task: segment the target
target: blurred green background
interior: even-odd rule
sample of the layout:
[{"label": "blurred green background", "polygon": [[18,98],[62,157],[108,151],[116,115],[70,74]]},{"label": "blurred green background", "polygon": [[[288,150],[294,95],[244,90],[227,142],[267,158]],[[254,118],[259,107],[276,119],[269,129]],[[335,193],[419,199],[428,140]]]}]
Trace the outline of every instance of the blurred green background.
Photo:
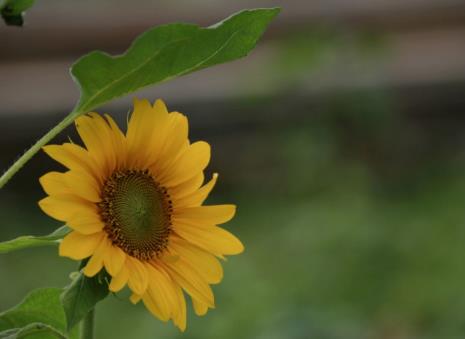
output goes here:
[{"label": "blurred green background", "polygon": [[[244,60],[206,70],[139,93],[139,97],[164,98],[170,108],[189,115],[192,140],[207,139],[213,146],[213,159],[208,171],[220,172],[220,182],[209,202],[238,203],[238,215],[227,227],[244,241],[246,252],[225,262],[225,280],[214,288],[217,308],[199,319],[189,310],[187,331],[183,334],[153,318],[141,305],[133,306],[123,297],[108,297],[97,309],[97,338],[161,338],[356,339],[465,338],[465,215],[463,207],[465,187],[465,3],[451,0],[263,1],[200,0],[196,1],[72,1],[42,0],[28,12],[24,29],[0,26],[0,165],[4,170],[25,149],[72,108],[78,93],[66,71],[80,55],[97,48],[116,54],[124,51],[133,38],[153,25],[182,20],[207,26],[242,8],[282,5],[283,11],[254,52]],[[24,234],[45,234],[60,225],[40,212],[36,202],[44,195],[37,180],[41,174],[60,167],[39,153],[0,193],[0,241]],[[65,286],[77,263],[57,256],[56,248],[39,248],[0,256],[0,311],[15,305],[34,287]],[[112,113],[123,125],[132,98],[125,98],[99,110]],[[72,127],[55,140],[78,139]]]}]

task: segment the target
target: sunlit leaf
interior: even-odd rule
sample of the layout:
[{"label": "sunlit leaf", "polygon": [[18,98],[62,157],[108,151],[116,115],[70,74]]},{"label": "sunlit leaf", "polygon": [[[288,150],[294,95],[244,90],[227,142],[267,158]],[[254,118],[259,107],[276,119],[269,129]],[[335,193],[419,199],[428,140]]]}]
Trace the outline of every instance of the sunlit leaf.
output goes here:
[{"label": "sunlit leaf", "polygon": [[66,226],[62,226],[49,235],[43,236],[21,236],[12,240],[6,241],[0,243],[0,254],[31,247],[47,246],[52,245],[57,245],[64,236],[70,232],[70,229]]},{"label": "sunlit leaf", "polygon": [[104,299],[109,294],[108,285],[105,279],[105,273],[103,272],[92,278],[88,278],[81,273],[80,272],[70,285],[65,288],[61,296],[61,300],[65,313],[67,321],[67,329],[70,330],[86,316],[88,312],[92,310],[98,302]]},{"label": "sunlit leaf", "polygon": [[22,26],[24,22],[23,13],[28,9],[33,6],[35,0],[0,0],[0,12],[2,17],[7,25]]},{"label": "sunlit leaf", "polygon": [[280,12],[278,8],[258,9],[242,11],[215,25],[205,28],[190,24],[172,24],[156,27],[144,33],[136,39],[130,48],[123,55],[114,57],[99,51],[95,51],[83,57],[72,66],[71,73],[81,89],[81,97],[74,111],[78,113],[84,113],[111,100],[136,91],[141,88],[158,83],[208,67],[243,57],[252,50],[270,22]]},{"label": "sunlit leaf", "polygon": [[[63,289],[55,288],[45,288],[35,290],[28,295],[20,304],[4,312],[0,313],[0,338],[8,338],[12,339],[17,338],[66,338],[66,320],[64,311],[60,299],[60,295]],[[74,330],[70,338],[76,338],[79,334]]]}]

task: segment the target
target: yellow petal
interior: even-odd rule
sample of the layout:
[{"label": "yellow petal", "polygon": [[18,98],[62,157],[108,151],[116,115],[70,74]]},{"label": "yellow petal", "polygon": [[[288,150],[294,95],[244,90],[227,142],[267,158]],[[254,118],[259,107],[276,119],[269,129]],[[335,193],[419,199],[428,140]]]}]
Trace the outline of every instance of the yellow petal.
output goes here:
[{"label": "yellow petal", "polygon": [[152,277],[156,278],[151,280],[152,289],[156,288],[160,290],[161,297],[165,298],[165,302],[170,314],[173,316],[179,311],[179,307],[176,294],[175,287],[174,289],[175,284],[169,275],[162,266],[152,262],[152,266],[157,274]]},{"label": "yellow petal", "polygon": [[43,149],[50,157],[59,162],[71,170],[76,170],[90,173],[97,179],[101,180],[101,174],[99,168],[87,151],[81,147],[77,145],[69,143],[65,143],[62,145],[48,145],[43,147]]},{"label": "yellow petal", "polygon": [[173,285],[174,289],[176,293],[177,304],[178,306],[177,311],[173,316],[173,321],[176,326],[183,332],[185,331],[186,327],[186,320],[187,316],[186,307],[186,303],[184,295],[181,288],[177,285]]},{"label": "yellow petal", "polygon": [[50,172],[39,178],[39,180],[45,192],[49,195],[54,195],[69,194],[70,191],[66,184],[65,179],[65,174],[57,172]]},{"label": "yellow petal", "polygon": [[217,205],[203,206],[191,207],[180,209],[175,210],[175,214],[173,220],[182,222],[184,221],[190,224],[203,226],[204,224],[213,225],[221,224],[231,220],[234,215],[236,210],[236,205],[231,205],[226,204],[222,205]]},{"label": "yellow petal", "polygon": [[153,298],[151,294],[147,292],[142,298],[144,304],[147,309],[156,317],[161,320],[166,322],[169,318],[168,318],[163,314],[162,313],[159,306]]},{"label": "yellow petal", "polygon": [[116,154],[118,150],[115,146],[113,139],[114,134],[109,124],[100,114],[93,112],[87,114],[92,118],[92,123],[94,127],[94,131],[99,135],[103,150],[105,155],[106,163],[110,171],[114,170],[116,166]]},{"label": "yellow petal", "polygon": [[164,187],[172,187],[180,184],[190,179],[205,169],[209,162],[210,158],[210,147],[208,143],[201,141],[191,144],[187,149],[175,163],[171,166],[169,170],[160,175],[157,179]]},{"label": "yellow petal", "polygon": [[127,138],[128,150],[129,166],[138,167],[147,167],[151,160],[151,153],[159,151],[153,147],[158,147],[158,145],[153,145],[153,140],[152,136],[164,133],[164,121],[167,114],[165,105],[158,100],[153,107],[148,100],[142,100],[134,99],[134,110],[131,116],[128,126]]},{"label": "yellow petal", "polygon": [[173,237],[172,241],[170,243],[170,249],[174,250],[180,257],[183,260],[187,263],[202,276],[203,279],[210,284],[217,284],[223,279],[223,269],[217,258],[208,252],[197,247],[182,239]]},{"label": "yellow petal", "polygon": [[104,228],[104,224],[101,220],[99,215],[95,212],[91,212],[87,210],[82,210],[66,220],[67,224],[70,228],[83,234],[91,234],[99,232]]},{"label": "yellow petal", "polygon": [[129,299],[130,299],[131,303],[133,304],[137,304],[142,298],[143,297],[134,293],[132,293]]},{"label": "yellow petal", "polygon": [[166,115],[168,114],[168,110],[166,106],[166,105],[162,99],[158,99],[154,102],[153,107],[153,108],[157,115]]},{"label": "yellow petal", "polygon": [[39,205],[42,210],[48,215],[55,219],[62,221],[66,221],[74,216],[78,213],[83,212],[92,213],[96,213],[96,206],[89,202],[83,199],[73,195],[69,194],[70,195],[54,196],[50,196],[43,199],[39,201]]},{"label": "yellow petal", "polygon": [[125,265],[129,272],[128,287],[135,293],[140,295],[144,294],[148,286],[149,281],[148,276],[147,270],[145,264],[134,258],[127,255],[126,260],[126,265]]},{"label": "yellow petal", "polygon": [[140,160],[145,160],[147,151],[147,142],[151,139],[154,129],[155,116],[153,113],[152,106],[148,100],[138,100],[136,97],[133,102],[134,106],[134,109],[129,120],[127,134],[128,156],[130,161],[129,166],[134,167],[138,167],[142,165]]},{"label": "yellow petal", "polygon": [[199,189],[204,181],[204,172],[200,172],[190,179],[178,185],[168,188],[169,193],[173,200],[179,200],[193,193]]},{"label": "yellow petal", "polygon": [[218,177],[218,173],[214,173],[212,179],[205,185],[201,188],[189,195],[183,198],[179,199],[174,199],[174,204],[175,208],[193,207],[202,205],[215,185]]},{"label": "yellow petal", "polygon": [[147,154],[147,166],[149,167],[158,160],[166,139],[167,135],[169,135],[171,123],[170,122],[171,120],[166,107],[163,101],[159,99],[154,104],[153,109],[156,115],[154,127],[154,133],[152,133],[152,137],[147,142],[149,152]]},{"label": "yellow petal", "polygon": [[112,278],[111,282],[109,286],[109,290],[115,293],[119,291],[124,288],[124,287],[128,281],[129,277],[129,271],[127,268],[126,264],[124,264],[118,274]]},{"label": "yellow petal", "polygon": [[205,304],[201,302],[196,300],[197,299],[192,298],[192,301],[194,309],[196,315],[201,316],[205,315],[206,314],[208,310],[208,306]]},{"label": "yellow petal", "polygon": [[107,121],[110,126],[111,132],[110,134],[113,145],[115,152],[116,162],[115,167],[120,169],[121,168],[126,167],[127,148],[125,136],[111,116],[104,114]]},{"label": "yellow petal", "polygon": [[118,247],[110,243],[103,259],[105,267],[109,274],[114,277],[120,272],[125,262],[126,258],[126,254]]},{"label": "yellow petal", "polygon": [[87,174],[84,172],[70,171],[64,174],[66,184],[71,191],[75,194],[86,200],[93,202],[101,202],[99,185],[93,176]]},{"label": "yellow petal", "polygon": [[176,112],[173,112],[168,115],[168,120],[166,125],[164,128],[165,138],[159,154],[154,164],[154,170],[157,175],[161,175],[165,172],[170,170],[172,163],[177,160],[183,152],[187,150],[189,145],[188,136],[188,122],[186,117],[180,113]]},{"label": "yellow petal", "polygon": [[109,154],[114,154],[108,134],[108,128],[102,128],[102,125],[97,122],[99,121],[88,115],[83,115],[76,119],[75,123],[78,132],[88,151],[88,153],[96,164],[105,177],[113,170],[112,163],[113,157]]},{"label": "yellow petal", "polygon": [[173,125],[171,133],[167,136],[162,152],[160,155],[162,162],[168,162],[170,158],[174,158],[185,145],[188,138],[188,121],[186,117],[182,114],[178,112],[172,112],[169,116],[173,121],[172,123]]},{"label": "yellow petal", "polygon": [[92,255],[95,251],[97,247],[101,242],[104,236],[103,232],[98,233],[90,235],[84,235],[74,231],[64,237],[59,246],[59,255],[71,258],[76,260],[80,260],[88,257]]},{"label": "yellow petal", "polygon": [[243,252],[244,248],[241,241],[229,232],[219,227],[215,226],[206,228],[179,226],[175,227],[175,232],[183,238],[188,241],[216,255],[234,255]]},{"label": "yellow petal", "polygon": [[178,307],[176,293],[173,288],[173,283],[167,274],[162,273],[160,269],[152,265],[147,265],[146,267],[148,272],[150,283],[145,295],[144,296],[144,303],[151,312],[163,321],[167,321],[173,313],[175,313]]},{"label": "yellow petal", "polygon": [[92,277],[96,275],[103,267],[103,259],[110,245],[109,241],[105,236],[104,238],[96,249],[89,261],[87,263],[83,271],[84,274],[88,277]]},{"label": "yellow petal", "polygon": [[165,268],[166,266],[168,272],[174,281],[180,285],[187,293],[195,298],[213,308],[214,306],[214,298],[213,293],[210,287],[206,281],[193,269],[186,263],[182,259],[175,262],[165,263]]}]

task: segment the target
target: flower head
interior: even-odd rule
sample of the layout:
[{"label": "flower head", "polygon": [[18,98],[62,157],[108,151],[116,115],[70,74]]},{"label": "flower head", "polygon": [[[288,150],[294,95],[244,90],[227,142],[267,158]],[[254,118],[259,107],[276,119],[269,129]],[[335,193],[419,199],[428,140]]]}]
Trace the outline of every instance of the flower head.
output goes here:
[{"label": "flower head", "polygon": [[91,278],[104,268],[112,278],[108,288],[113,292],[119,291],[127,285],[132,292],[131,301],[136,304],[141,299],[149,311],[164,322],[170,319],[183,331],[186,326],[186,305],[183,290],[192,297],[195,314],[202,315],[214,306],[214,297],[210,285],[221,282],[223,274],[222,267],[217,258],[240,253],[244,250],[241,242],[229,232],[217,226],[230,220],[235,214],[235,205],[202,205],[217,181],[217,173],[204,186],[204,170],[210,159],[210,146],[205,142],[200,141],[191,144],[188,139],[188,122],[185,116],[177,112],[169,113],[164,103],[159,99],[152,105],[146,100],[136,100],[125,136],[111,117],[92,113],[79,117],[76,121],[76,126],[85,148],[73,143],[44,146],[45,152],[68,169],[65,173],[49,172],[39,179],[48,196],[39,202],[40,208],[50,216],[67,224],[73,230],[60,243],[59,254],[76,260],[89,259],[82,273]]}]

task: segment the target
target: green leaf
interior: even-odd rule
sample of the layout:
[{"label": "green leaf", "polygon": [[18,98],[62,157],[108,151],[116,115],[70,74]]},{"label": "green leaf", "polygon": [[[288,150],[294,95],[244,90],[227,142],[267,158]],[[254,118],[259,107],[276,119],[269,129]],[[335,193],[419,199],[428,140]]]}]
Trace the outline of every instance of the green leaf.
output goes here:
[{"label": "green leaf", "polygon": [[95,276],[96,277],[89,278],[80,273],[69,286],[66,287],[61,295],[61,300],[67,321],[67,329],[70,330],[84,318],[88,312],[94,308],[97,303],[105,298],[109,294],[108,285],[106,281],[107,276],[105,272],[102,272]]},{"label": "green leaf", "polygon": [[0,12],[6,24],[9,25],[22,26],[24,22],[23,15],[26,10],[33,6],[35,0],[4,0],[0,2]]},{"label": "green leaf", "polygon": [[85,113],[109,101],[147,86],[162,82],[208,67],[243,57],[252,50],[270,22],[279,12],[278,7],[269,9],[258,9],[242,11],[219,23],[207,28],[189,24],[172,24],[156,27],[144,33],[136,39],[128,50],[123,55],[114,57],[99,51],[94,51],[78,60],[71,68],[71,74],[80,87],[81,91],[81,97],[73,112],[80,113]]},{"label": "green leaf", "polygon": [[21,236],[12,240],[6,241],[0,243],[0,254],[26,248],[33,247],[52,245],[57,245],[62,238],[70,232],[70,229],[66,226],[62,226],[49,235],[43,236]]},{"label": "green leaf", "polygon": [[[7,311],[0,313],[0,338],[32,338],[65,338],[66,326],[66,320],[64,311],[60,301],[60,295],[63,289],[55,288],[44,288],[35,290],[28,295],[21,303]],[[76,333],[71,337],[77,337]]]},{"label": "green leaf", "polygon": [[15,339],[26,338],[33,339],[31,338],[39,339],[54,338],[67,339],[67,337],[58,331],[54,328],[46,324],[40,323],[32,323],[22,328],[16,328],[7,330],[0,333],[0,339]]}]

